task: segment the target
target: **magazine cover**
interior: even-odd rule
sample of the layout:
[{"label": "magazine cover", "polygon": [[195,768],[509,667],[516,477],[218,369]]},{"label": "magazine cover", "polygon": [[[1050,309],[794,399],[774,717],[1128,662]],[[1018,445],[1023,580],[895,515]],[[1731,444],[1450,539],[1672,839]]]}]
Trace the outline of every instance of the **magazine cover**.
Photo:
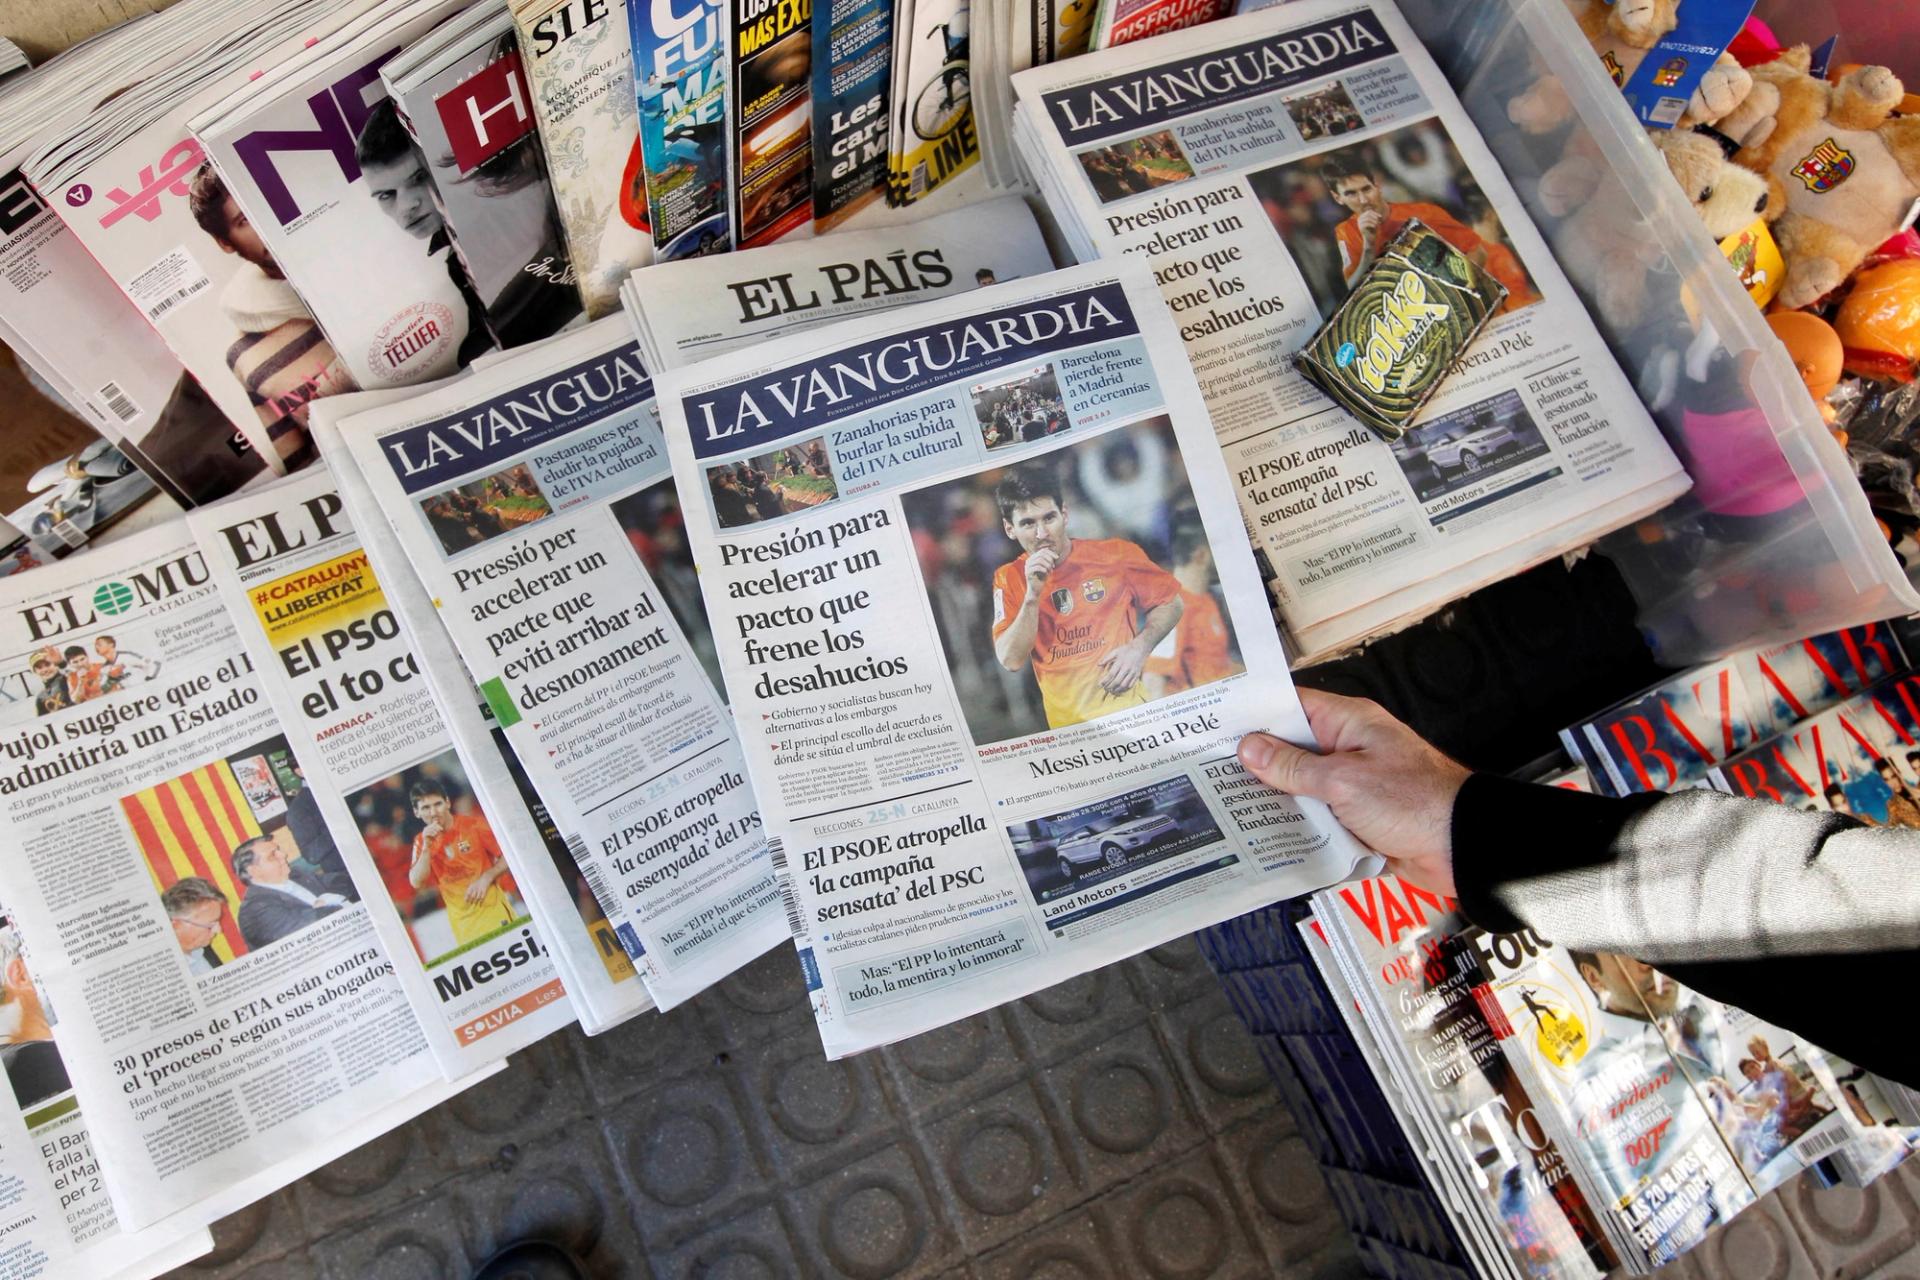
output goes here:
[{"label": "magazine cover", "polygon": [[1111,48],[1162,33],[1195,26],[1228,16],[1235,11],[1233,0],[1100,0],[1099,12],[1090,35],[1090,44],[1093,49]]},{"label": "magazine cover", "polygon": [[648,224],[648,193],[643,171],[626,0],[510,0],[566,244],[590,319],[618,309],[618,287],[631,271],[654,260],[654,238]]},{"label": "magazine cover", "polygon": [[403,47],[459,11],[467,0],[444,0],[430,5],[413,5],[391,20],[318,46],[285,74],[189,122],[240,210],[318,321],[354,383],[369,388],[413,385],[453,373],[496,345],[487,325],[485,308],[452,245],[450,233],[435,201],[428,163],[404,126],[378,72]]},{"label": "magazine cover", "polygon": [[970,80],[968,0],[900,0],[899,16],[910,20],[895,22],[892,118],[889,143],[889,201],[896,206],[912,204],[980,160],[980,146],[973,119]]},{"label": "magazine cover", "polygon": [[1502,1015],[1494,1030],[1537,1106],[1551,1110],[1550,1125],[1595,1204],[1603,1206],[1639,1253],[1638,1263],[1657,1268],[1684,1253],[1754,1200],[1753,1191],[1670,1052],[1642,997],[1653,971],[1637,962],[1608,954],[1571,951],[1531,934],[1492,935],[1476,930],[1470,936],[1490,988],[1489,1016]]},{"label": "magazine cover", "polygon": [[1672,790],[1697,783],[1718,766],[1770,734],[1775,728],[1764,700],[1748,683],[1752,665],[1740,658],[1729,658],[1689,671],[1564,730],[1559,735],[1570,756],[1584,764],[1609,795]]},{"label": "magazine cover", "polygon": [[437,68],[395,100],[429,167],[436,204],[486,315],[487,325],[502,347],[510,348],[553,335],[583,314],[583,300],[568,256],[511,17],[504,9],[472,33]]},{"label": "magazine cover", "polygon": [[1718,789],[1802,808],[1846,813],[1874,825],[1920,827],[1920,675],[1906,674],[1879,683],[1860,696],[1838,704],[1728,760],[1710,776]]},{"label": "magazine cover", "polygon": [[730,0],[732,15],[728,96],[731,198],[738,247],[769,244],[812,218],[813,141],[811,5],[784,0]]},{"label": "magazine cover", "polygon": [[1717,1002],[1632,959],[1615,957],[1623,973],[1635,979],[1645,1008],[1757,1195],[1766,1193],[1852,1140],[1855,1132],[1825,1061],[1789,1033],[1740,1009]]},{"label": "magazine cover", "polygon": [[565,992],[504,852],[497,821],[475,789],[325,463],[316,463],[280,485],[193,513],[189,519],[275,712],[302,756],[310,824],[323,826],[368,912],[445,1077],[456,1080],[574,1021]]},{"label": "magazine cover", "polygon": [[667,261],[725,251],[735,244],[729,205],[730,179],[726,97],[728,65],[728,0],[683,0],[683,11],[667,3],[631,4],[627,8],[647,204],[656,259]]},{"label": "magazine cover", "polygon": [[1574,1184],[1563,1155],[1535,1115],[1535,1106],[1501,1047],[1474,990],[1482,980],[1455,903],[1389,876],[1346,884],[1314,895],[1314,912],[1333,944],[1352,959],[1347,971],[1369,979],[1359,990],[1409,1086],[1441,1122],[1452,1146],[1446,1151],[1510,1256],[1514,1274],[1529,1277],[1584,1277],[1595,1280],[1615,1266],[1600,1220]]},{"label": "magazine cover", "polygon": [[[110,442],[96,437],[76,450],[48,458],[24,477],[25,503],[3,513],[8,523],[31,538],[43,558],[59,558],[83,547],[116,520],[157,491],[153,480]],[[12,447],[19,448],[28,442],[15,441]],[[5,495],[11,501],[18,495],[10,492]]]},{"label": "magazine cover", "polygon": [[123,446],[183,506],[219,499],[262,472],[266,463],[186,372],[159,334],[129,302],[58,216],[42,202],[18,167],[0,175],[0,339],[99,432]]},{"label": "magazine cover", "polygon": [[889,95],[891,80],[895,0],[829,0],[828,8],[816,11],[812,21],[812,139],[813,213],[816,230],[829,231],[885,192],[888,168]]},{"label": "magazine cover", "polygon": [[1761,650],[1746,655],[1750,688],[1763,705],[1769,732],[1778,732],[1839,702],[1864,692],[1868,687],[1907,668],[1906,656],[1891,626],[1880,621]]}]

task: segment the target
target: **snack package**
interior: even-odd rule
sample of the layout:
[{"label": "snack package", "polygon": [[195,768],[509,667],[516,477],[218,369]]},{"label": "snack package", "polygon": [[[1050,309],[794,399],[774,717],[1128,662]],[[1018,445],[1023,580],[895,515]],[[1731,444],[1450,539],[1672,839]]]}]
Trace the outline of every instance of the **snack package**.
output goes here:
[{"label": "snack package", "polygon": [[1304,374],[1343,407],[1389,441],[1398,440],[1456,360],[1504,303],[1509,290],[1417,218],[1389,243],[1321,329],[1295,359]]}]

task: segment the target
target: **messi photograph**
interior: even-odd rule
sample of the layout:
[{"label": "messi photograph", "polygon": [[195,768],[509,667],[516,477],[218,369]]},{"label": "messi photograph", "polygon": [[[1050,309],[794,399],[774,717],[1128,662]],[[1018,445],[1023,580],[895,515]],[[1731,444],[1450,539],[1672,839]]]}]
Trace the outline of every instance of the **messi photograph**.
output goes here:
[{"label": "messi photograph", "polygon": [[529,918],[492,827],[468,781],[456,754],[450,749],[350,794],[346,797],[355,822],[423,964],[432,967],[525,922]]},{"label": "messi photograph", "polygon": [[1299,267],[1321,316],[1328,316],[1410,220],[1419,220],[1489,273],[1510,291],[1500,313],[1516,311],[1542,298],[1512,246],[1498,216],[1447,135],[1432,122],[1420,122],[1246,175],[1247,181],[1277,235]]},{"label": "messi photograph", "polygon": [[239,958],[305,931],[360,899],[286,738],[278,736],[121,798],[120,807],[146,865],[190,976],[201,977]]},{"label": "messi photograph", "polygon": [[900,495],[950,671],[974,741],[984,744],[1079,724],[1226,678],[1243,669],[1235,637],[1220,602],[1214,561],[1168,419],[1159,415],[1002,468],[985,470]]}]

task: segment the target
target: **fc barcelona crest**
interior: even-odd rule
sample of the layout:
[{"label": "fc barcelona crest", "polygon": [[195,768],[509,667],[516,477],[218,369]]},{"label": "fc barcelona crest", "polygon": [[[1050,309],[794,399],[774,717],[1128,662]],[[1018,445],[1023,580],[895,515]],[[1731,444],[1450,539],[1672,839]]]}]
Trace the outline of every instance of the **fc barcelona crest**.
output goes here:
[{"label": "fc barcelona crest", "polygon": [[1063,617],[1069,615],[1073,610],[1075,602],[1071,589],[1063,588],[1051,592],[1051,602],[1056,613]]},{"label": "fc barcelona crest", "polygon": [[470,839],[462,838],[455,843],[454,847],[456,852],[463,855],[468,853],[472,850],[472,845]]},{"label": "fc barcelona crest", "polygon": [[1840,146],[1831,136],[1821,143],[1792,169],[1792,175],[1801,180],[1808,190],[1817,193],[1825,193],[1834,189],[1852,175],[1857,164],[1853,153]]},{"label": "fc barcelona crest", "polygon": [[1100,576],[1084,581],[1081,588],[1082,595],[1090,604],[1100,601],[1105,595],[1104,579]]}]

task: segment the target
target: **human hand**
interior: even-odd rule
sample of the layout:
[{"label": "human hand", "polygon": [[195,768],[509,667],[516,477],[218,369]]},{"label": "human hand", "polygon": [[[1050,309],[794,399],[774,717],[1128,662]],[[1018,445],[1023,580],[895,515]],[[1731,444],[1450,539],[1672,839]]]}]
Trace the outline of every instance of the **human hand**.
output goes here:
[{"label": "human hand", "polygon": [[1357,225],[1361,235],[1363,243],[1371,245],[1381,224],[1383,215],[1376,210],[1369,209],[1357,214]]},{"label": "human hand", "polygon": [[1057,553],[1050,549],[1043,549],[1028,556],[1025,568],[1026,591],[1029,599],[1038,598],[1043,591],[1045,581],[1058,563],[1059,558]]},{"label": "human hand", "polygon": [[1129,641],[1106,654],[1097,664],[1102,673],[1099,684],[1102,690],[1111,695],[1123,694],[1141,680],[1147,653],[1136,641]]},{"label": "human hand", "polygon": [[493,881],[491,877],[483,875],[474,879],[468,886],[464,895],[465,901],[470,905],[476,905],[484,900],[492,885]]},{"label": "human hand", "polygon": [[1455,896],[1451,842],[1451,819],[1455,798],[1470,773],[1373,702],[1304,688],[1298,691],[1305,713],[1324,754],[1308,751],[1264,733],[1247,734],[1237,753],[1247,771],[1279,790],[1325,801],[1343,826],[1387,860],[1389,872],[1419,887],[1450,897]]},{"label": "human hand", "polygon": [[347,904],[347,900],[343,895],[329,892],[316,895],[315,900],[315,907],[343,907]]}]

